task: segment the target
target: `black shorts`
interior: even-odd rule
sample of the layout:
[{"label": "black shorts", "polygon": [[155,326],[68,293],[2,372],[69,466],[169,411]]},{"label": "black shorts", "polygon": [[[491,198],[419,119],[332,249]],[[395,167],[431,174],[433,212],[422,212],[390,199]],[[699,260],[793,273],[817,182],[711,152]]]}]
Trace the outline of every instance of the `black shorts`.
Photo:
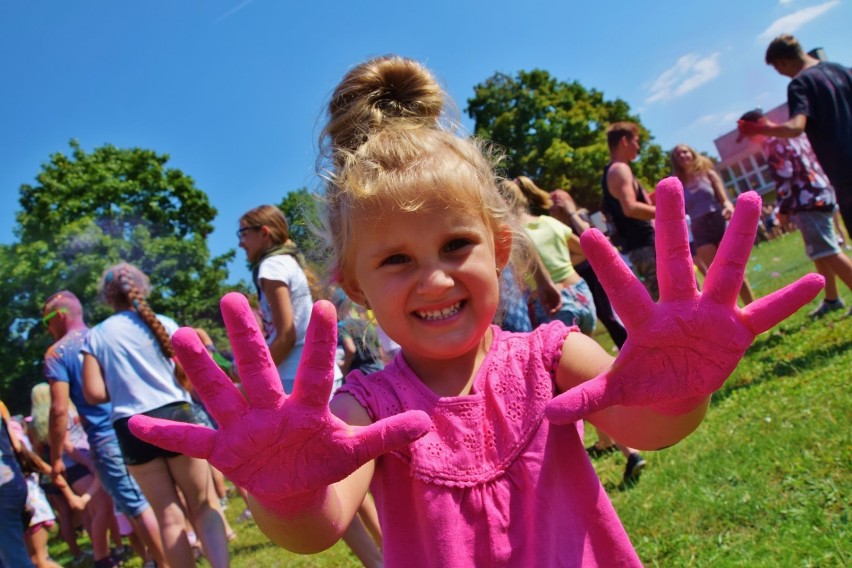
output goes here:
[{"label": "black shorts", "polygon": [[65,477],[69,485],[72,485],[78,481],[91,473],[87,467],[81,464],[77,464],[70,467],[71,468],[66,468],[66,472]]},{"label": "black shorts", "polygon": [[692,229],[694,246],[697,248],[707,244],[719,245],[726,229],[726,221],[721,211],[715,211],[692,220]]},{"label": "black shorts", "polygon": [[[181,454],[163,449],[137,438],[129,429],[129,417],[116,420],[113,425],[126,465],[142,465],[160,457],[167,458],[176,456]],[[142,413],[142,415],[152,417],[193,424],[197,423],[191,405],[186,402],[176,402]]]}]

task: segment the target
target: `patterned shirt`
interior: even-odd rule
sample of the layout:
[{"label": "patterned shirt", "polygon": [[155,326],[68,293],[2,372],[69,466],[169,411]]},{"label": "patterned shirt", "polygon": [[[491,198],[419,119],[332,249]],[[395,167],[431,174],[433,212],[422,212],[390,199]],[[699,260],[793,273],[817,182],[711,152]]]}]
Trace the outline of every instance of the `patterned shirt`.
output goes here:
[{"label": "patterned shirt", "polygon": [[785,214],[801,211],[833,211],[836,204],[835,194],[806,137],[800,136],[792,139],[768,138],[764,141],[763,150],[777,188],[779,212]]}]

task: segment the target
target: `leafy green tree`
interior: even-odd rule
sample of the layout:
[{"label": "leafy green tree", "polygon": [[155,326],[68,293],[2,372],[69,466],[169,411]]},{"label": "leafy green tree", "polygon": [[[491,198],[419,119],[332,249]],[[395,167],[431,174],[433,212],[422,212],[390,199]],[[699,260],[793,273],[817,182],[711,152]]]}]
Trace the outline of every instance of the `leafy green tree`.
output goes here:
[{"label": "leafy green tree", "polygon": [[638,124],[643,148],[639,160],[631,166],[635,174],[649,190],[668,170],[665,153],[659,146],[650,142],[654,139],[625,101],[617,99],[608,102],[600,91],[586,89],[578,81],[568,82],[558,81],[545,70],[519,71],[515,77],[499,72],[474,87],[474,97],[468,100],[467,114],[475,121],[475,134],[496,144],[505,154],[504,173],[510,178],[525,174],[545,189],[561,188],[570,192],[579,203],[593,210],[599,209],[601,200],[601,176],[609,159],[605,129],[613,122],[628,120]]},{"label": "leafy green tree", "polygon": [[324,241],[318,234],[321,225],[318,215],[318,207],[319,199],[318,195],[310,191],[305,187],[295,190],[290,190],[278,206],[284,214],[287,219],[292,239],[304,255],[306,259],[317,272],[328,258],[328,252]]},{"label": "leafy green tree", "polygon": [[90,325],[109,316],[111,309],[96,299],[97,283],[104,268],[123,260],[137,265],[151,278],[152,292],[149,301],[155,310],[175,318],[181,324],[221,329],[218,301],[226,291],[227,264],[235,252],[212,258],[206,243],[216,212],[205,195],[184,172],[166,167],[169,157],[144,148],[122,149],[107,144],[88,153],[72,140],[70,154],[56,153],[41,168],[34,185],[21,185],[14,244],[0,248],[0,303],[0,326],[7,331],[7,339],[0,348],[0,364],[5,371],[0,379],[0,395],[12,409],[25,410],[31,385],[42,380],[41,359],[51,340],[38,323],[43,300],[60,289],[71,289],[81,300]]}]

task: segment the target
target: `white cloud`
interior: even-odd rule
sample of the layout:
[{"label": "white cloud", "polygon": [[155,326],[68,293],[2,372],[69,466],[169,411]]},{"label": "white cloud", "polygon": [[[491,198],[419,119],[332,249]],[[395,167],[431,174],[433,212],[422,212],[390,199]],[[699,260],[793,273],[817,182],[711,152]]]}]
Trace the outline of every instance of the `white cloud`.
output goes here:
[{"label": "white cloud", "polygon": [[233,8],[227,11],[216,19],[214,23],[218,23],[227,18],[228,18],[241,10],[251,3],[254,0],[244,0]]},{"label": "white cloud", "polygon": [[794,0],[779,0],[779,3],[782,5],[787,5],[791,4]]},{"label": "white cloud", "polygon": [[758,37],[758,43],[764,43],[783,33],[792,34],[805,24],[819,17],[839,4],[841,0],[829,0],[828,2],[802,9],[782,17],[776,20],[763,32]]},{"label": "white cloud", "polygon": [[649,104],[660,101],[676,98],[688,93],[717,77],[720,73],[719,57],[721,53],[717,52],[703,58],[694,52],[680,57],[674,66],[663,72],[653,83],[650,89],[650,94],[645,102]]},{"label": "white cloud", "polygon": [[689,125],[688,130],[710,126],[731,130],[736,124],[737,119],[743,114],[744,110],[734,111],[706,114],[695,120]]}]

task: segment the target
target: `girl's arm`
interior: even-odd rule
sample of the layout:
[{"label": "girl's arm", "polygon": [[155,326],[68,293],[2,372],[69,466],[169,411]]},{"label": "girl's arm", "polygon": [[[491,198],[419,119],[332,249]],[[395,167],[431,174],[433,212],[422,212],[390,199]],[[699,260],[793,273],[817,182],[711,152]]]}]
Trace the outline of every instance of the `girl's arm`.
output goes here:
[{"label": "girl's arm", "polygon": [[262,279],[261,284],[265,296],[270,307],[274,325],[276,330],[276,337],[269,346],[270,352],[276,366],[283,362],[295,346],[296,334],[291,298],[289,289],[285,283],[275,280]]},{"label": "girl's arm", "polygon": [[660,448],[676,442],[694,430],[706,412],[709,396],[723,385],[757,335],[764,332],[812,300],[824,285],[824,278],[813,273],[740,309],[736,301],[742,284],[760,213],[760,198],[754,191],[742,194],[714,261],[708,269],[703,290],[698,292],[687,239],[682,186],[676,178],[667,178],[658,184],[656,239],[660,300],[656,303],[601,233],[591,229],[581,237],[591,263],[628,332],[628,338],[614,362],[586,338],[574,333],[565,340],[556,383],[565,392],[549,403],[545,413],[551,422],[563,424],[587,418],[624,444],[641,448]]},{"label": "girl's arm", "polygon": [[340,365],[341,370],[344,376],[349,372],[353,360],[357,351],[357,347],[353,338],[349,335],[346,335],[341,338],[342,347],[344,352],[344,358]]},{"label": "girl's arm", "polygon": [[534,261],[532,267],[533,277],[536,284],[536,293],[540,302],[550,313],[554,313],[560,309],[562,305],[561,291],[553,282],[540,256],[535,248],[531,246],[531,252]]},{"label": "girl's arm", "polygon": [[88,353],[84,353],[83,367],[82,372],[84,397],[89,404],[100,404],[110,401],[102,371],[99,361],[92,355]]},{"label": "girl's arm", "polygon": [[[351,522],[367,493],[375,468],[375,461],[371,460],[344,479],[329,486],[322,506],[313,508],[296,517],[287,519],[269,511],[249,494],[249,501],[254,519],[263,533],[272,541],[288,550],[299,553],[308,554],[319,552],[330,547],[339,540]],[[348,424],[354,426],[366,426],[372,423],[365,409],[350,394],[342,393],[331,400],[330,407],[333,414]]]},{"label": "girl's arm", "polygon": [[582,248],[580,239],[576,233],[572,232],[572,233],[567,240],[567,245],[570,252],[576,254],[580,255],[584,255],[584,252]]},{"label": "girl's arm", "polygon": [[733,214],[734,208],[726,193],[722,180],[718,173],[714,170],[707,171],[716,199],[723,208],[723,216],[729,220]]},{"label": "girl's arm", "polygon": [[223,316],[243,381],[243,390],[238,389],[208,355],[194,332],[185,327],[172,336],[175,349],[195,387],[219,425],[219,430],[136,415],[129,420],[130,429],[139,438],[169,450],[207,460],[236,484],[248,491],[256,518],[271,539],[292,550],[305,553],[316,552],[334,544],[345,531],[367,492],[376,457],[405,447],[428,432],[431,422],[426,412],[409,411],[372,423],[364,409],[348,394],[335,398],[333,415],[329,407],[335,364],[337,318],[333,306],[325,301],[315,303],[292,394],[286,395],[246,298],[233,292],[222,299]]},{"label": "girl's arm", "polygon": [[[647,406],[611,406],[585,417],[589,422],[623,444],[641,450],[656,450],[673,445],[686,437],[697,428],[703,419],[709,404],[710,397],[706,396],[703,401],[693,410],[685,414],[672,416],[659,413]],[[585,382],[592,380],[611,368],[615,360],[595,340],[581,333],[569,333],[563,345],[562,354],[556,376],[556,381],[559,392],[564,392]]]}]

